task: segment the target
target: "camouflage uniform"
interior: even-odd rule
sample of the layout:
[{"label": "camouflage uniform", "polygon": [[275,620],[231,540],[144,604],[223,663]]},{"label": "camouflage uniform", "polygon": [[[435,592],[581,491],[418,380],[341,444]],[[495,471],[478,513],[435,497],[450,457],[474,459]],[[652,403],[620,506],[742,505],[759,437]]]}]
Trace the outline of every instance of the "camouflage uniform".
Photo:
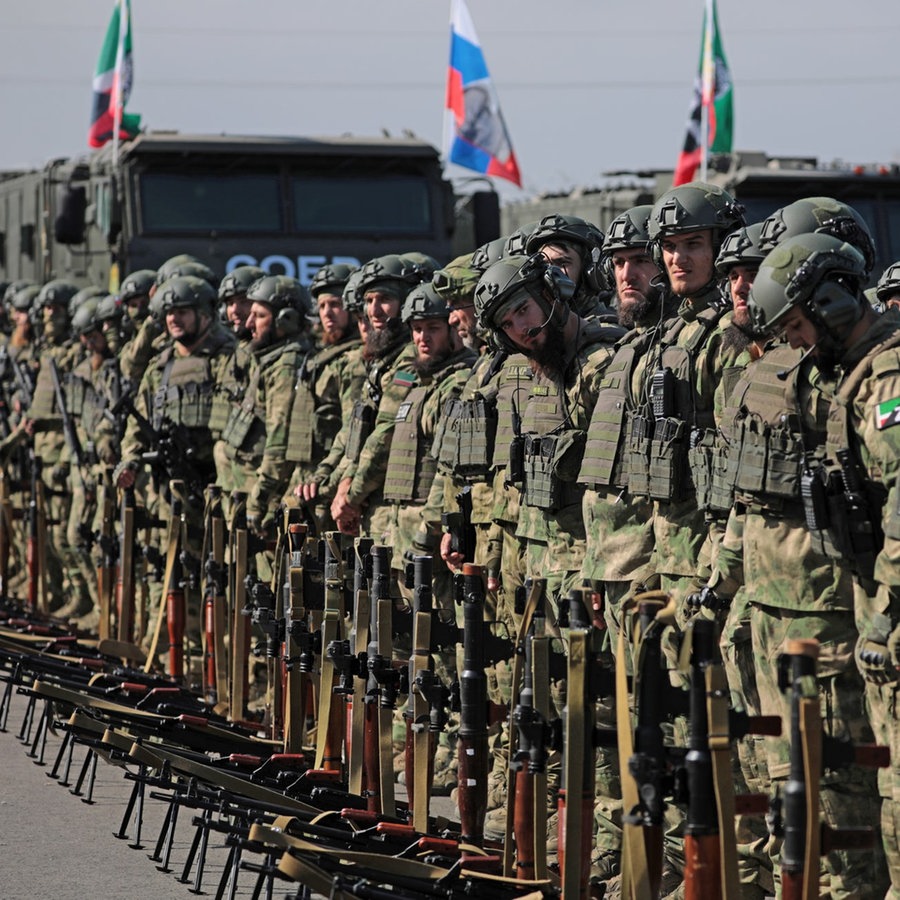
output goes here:
[{"label": "camouflage uniform", "polygon": [[[900,394],[900,315],[889,309],[841,359],[841,374],[827,426],[826,459],[835,463],[839,451],[851,450],[852,465],[858,466],[863,474],[868,521],[874,523],[875,545],[871,546],[864,533],[861,547],[830,532],[822,546],[831,553],[840,552],[854,573],[855,622],[861,637],[856,659],[862,657],[869,645],[880,646],[883,632],[894,629],[886,643],[890,654],[887,678],[874,676],[867,665],[866,701],[877,741],[891,747],[891,768],[879,772],[879,787],[882,795],[881,830],[892,884],[887,897],[900,898],[900,734],[897,711],[900,694],[896,673],[900,665],[900,654],[897,649],[900,630],[900,490],[897,479],[900,471],[900,428],[896,425]],[[834,790],[849,793],[854,786],[843,780]],[[869,882],[877,888],[877,877]]]},{"label": "camouflage uniform", "polygon": [[[776,343],[758,360],[749,364],[729,397],[722,420],[725,453],[724,468],[734,486],[735,501],[717,560],[718,577],[711,582],[722,597],[732,597],[739,586],[738,609],[750,610],[744,627],[751,638],[756,690],[750,692],[742,681],[740,702],[751,714],[779,714],[789,722],[789,700],[778,687],[778,659],[787,640],[814,638],[821,642],[818,676],[824,728],[835,737],[871,742],[873,736],[862,702],[862,681],[851,657],[858,637],[852,609],[853,595],[850,572],[824,555],[815,545],[807,527],[800,492],[801,475],[812,468],[822,453],[832,385],[807,361],[786,379],[780,377],[800,359],[797,351]],[[820,784],[825,821],[833,827],[858,826],[874,820],[879,806],[874,773],[857,767],[823,774]],[[872,871],[872,859],[856,853],[834,851],[823,858],[823,885],[829,885],[833,897],[882,895]],[[759,786],[769,789],[766,776],[782,787],[789,773],[789,745],[786,737],[767,739]]]},{"label": "camouflage uniform", "polygon": [[[315,477],[316,468],[329,454],[344,423],[349,421],[355,399],[359,396],[365,381],[365,373],[361,359],[362,341],[352,333],[337,344],[308,351],[297,371],[293,389],[293,404],[286,459],[295,465],[289,480],[289,487],[307,482]],[[333,528],[330,512],[324,504],[316,504],[316,514],[320,531]],[[284,499],[290,505],[296,505],[297,500],[290,488]]]}]

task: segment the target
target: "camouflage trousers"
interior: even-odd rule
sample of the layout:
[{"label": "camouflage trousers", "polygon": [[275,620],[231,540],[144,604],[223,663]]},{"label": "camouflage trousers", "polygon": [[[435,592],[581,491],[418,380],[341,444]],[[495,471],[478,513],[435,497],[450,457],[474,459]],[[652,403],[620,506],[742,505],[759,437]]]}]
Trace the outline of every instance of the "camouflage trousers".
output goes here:
[{"label": "camouflage trousers", "polygon": [[[874,737],[864,700],[864,685],[852,659],[857,635],[852,611],[814,611],[803,613],[753,604],[750,613],[750,626],[760,708],[763,714],[780,715],[785,725],[783,735],[789,735],[790,699],[778,686],[778,659],[788,640],[813,638],[819,641],[818,687],[823,727],[826,734],[860,743],[870,743]],[[827,825],[839,828],[877,825],[881,806],[874,770],[852,766],[845,769],[825,772],[820,782],[822,819]],[[887,867],[881,846],[868,852],[832,851],[822,859],[820,896],[841,900],[881,900],[887,888]],[[775,791],[783,787],[789,773],[789,744],[787,736],[766,739],[767,766]],[[779,845],[774,840],[770,846],[777,883],[779,866]]]}]

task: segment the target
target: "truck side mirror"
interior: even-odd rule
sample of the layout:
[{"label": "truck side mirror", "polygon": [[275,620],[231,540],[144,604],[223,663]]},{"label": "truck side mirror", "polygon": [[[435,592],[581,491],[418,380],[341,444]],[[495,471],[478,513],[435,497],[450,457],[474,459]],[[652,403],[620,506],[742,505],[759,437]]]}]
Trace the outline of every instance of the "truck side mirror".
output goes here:
[{"label": "truck side mirror", "polygon": [[86,190],[84,186],[74,186],[70,185],[63,194],[60,206],[60,210],[54,222],[54,235],[57,242],[64,244],[82,244],[85,239],[85,216],[87,205]]}]

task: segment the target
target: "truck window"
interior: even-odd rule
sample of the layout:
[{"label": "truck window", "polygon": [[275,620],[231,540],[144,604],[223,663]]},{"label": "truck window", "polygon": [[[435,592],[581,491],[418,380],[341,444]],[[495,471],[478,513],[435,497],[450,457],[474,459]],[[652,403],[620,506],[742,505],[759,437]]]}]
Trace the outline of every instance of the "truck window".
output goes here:
[{"label": "truck window", "polygon": [[300,233],[361,234],[390,234],[433,237],[434,230],[429,199],[428,183],[422,178],[391,176],[375,178],[322,175],[295,175],[291,177],[295,230]]},{"label": "truck window", "polygon": [[203,233],[261,232],[276,233],[282,231],[279,195],[279,178],[278,173],[210,175],[194,172],[184,174],[145,172],[140,177],[142,232]]}]

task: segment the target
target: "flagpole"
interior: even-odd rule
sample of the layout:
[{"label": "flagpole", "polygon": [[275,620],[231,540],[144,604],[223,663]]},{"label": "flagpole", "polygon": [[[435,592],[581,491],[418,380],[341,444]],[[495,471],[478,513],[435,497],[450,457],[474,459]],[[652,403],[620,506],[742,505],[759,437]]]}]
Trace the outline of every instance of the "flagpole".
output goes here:
[{"label": "flagpole", "polygon": [[123,111],[122,94],[122,74],[124,66],[125,48],[125,43],[129,25],[128,16],[127,0],[118,0],[119,10],[119,36],[114,73],[111,99],[113,103],[113,139],[112,162],[114,172],[118,164],[119,141]]},{"label": "flagpole", "polygon": [[701,121],[700,128],[701,150],[701,180],[706,182],[708,167],[709,127],[709,106],[714,98],[713,94],[715,82],[715,63],[713,57],[712,39],[713,25],[713,6],[714,0],[705,0],[705,23],[703,39],[703,61],[701,71]]}]

